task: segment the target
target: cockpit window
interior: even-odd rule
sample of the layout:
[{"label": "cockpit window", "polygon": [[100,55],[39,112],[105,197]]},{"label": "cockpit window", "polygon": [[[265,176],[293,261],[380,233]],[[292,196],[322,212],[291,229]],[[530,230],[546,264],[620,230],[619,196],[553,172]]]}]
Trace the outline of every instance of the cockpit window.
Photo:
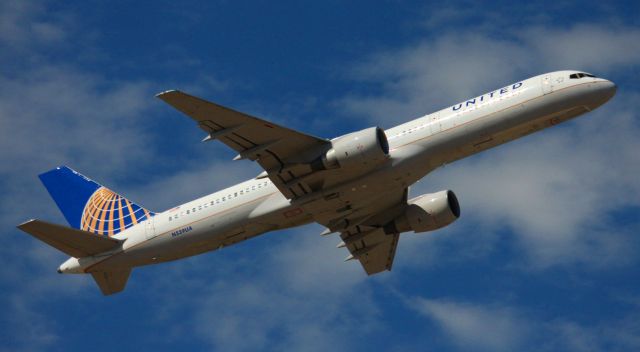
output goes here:
[{"label": "cockpit window", "polygon": [[569,75],[570,79],[578,79],[582,78],[587,77],[595,78],[597,76],[591,75],[593,74],[583,73],[577,73]]}]

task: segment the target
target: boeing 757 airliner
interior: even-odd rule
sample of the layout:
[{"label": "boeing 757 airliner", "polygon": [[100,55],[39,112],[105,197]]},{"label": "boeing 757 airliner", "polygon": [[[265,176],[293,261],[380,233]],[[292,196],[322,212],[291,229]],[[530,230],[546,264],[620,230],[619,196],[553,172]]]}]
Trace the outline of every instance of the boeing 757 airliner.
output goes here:
[{"label": "boeing 757 airliner", "polygon": [[461,215],[456,195],[449,189],[408,199],[408,188],[429,173],[440,166],[568,120],[599,107],[615,95],[616,86],[610,81],[580,71],[558,71],[519,81],[389,129],[372,127],[331,139],[320,138],[241,113],[175,90],[159,93],[157,97],[193,119],[207,134],[203,141],[219,141],[238,152],[235,160],[246,159],[255,161],[265,170],[253,179],[162,212],[150,211],[71,169],[62,165],[39,176],[71,227],[33,219],[17,227],[72,257],[58,267],[58,273],[90,273],[104,295],[122,292],[133,267],[170,261],[222,248],[268,232],[316,222],[326,227],[323,235],[338,233],[341,239],[337,247],[344,247],[350,253],[346,260],[357,259],[368,275],[391,269],[401,232],[430,232],[451,224]]}]

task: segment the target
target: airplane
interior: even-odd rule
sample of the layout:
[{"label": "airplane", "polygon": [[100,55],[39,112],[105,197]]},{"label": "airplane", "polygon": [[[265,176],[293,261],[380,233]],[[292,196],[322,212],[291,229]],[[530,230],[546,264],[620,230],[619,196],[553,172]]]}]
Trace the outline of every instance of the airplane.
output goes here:
[{"label": "airplane", "polygon": [[585,72],[572,70],[547,73],[511,84],[386,130],[379,127],[371,127],[331,139],[320,138],[227,108],[175,90],[159,93],[157,97],[191,118],[206,132],[205,142],[217,140],[238,152],[234,160],[246,159],[257,162],[264,171],[252,179],[162,212],[150,211],[64,165],[38,175],[71,227],[34,219],[21,224],[18,228],[70,256],[56,271],[67,274],[90,273],[105,296],[123,291],[134,267],[171,261],[223,248],[268,232],[316,222],[327,228],[321,235],[339,234],[339,248],[344,248],[350,253],[346,260],[358,260],[368,276],[391,269],[400,235],[406,232],[422,233],[439,229],[456,221],[460,215],[460,205],[453,191],[445,190],[409,199],[409,187],[438,167],[566,121],[599,107],[616,94],[616,84]]}]

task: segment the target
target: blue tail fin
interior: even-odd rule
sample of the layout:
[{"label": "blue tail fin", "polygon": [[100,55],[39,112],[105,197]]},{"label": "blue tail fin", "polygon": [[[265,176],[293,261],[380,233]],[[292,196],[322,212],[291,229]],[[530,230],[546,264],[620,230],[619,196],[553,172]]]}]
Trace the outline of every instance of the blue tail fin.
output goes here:
[{"label": "blue tail fin", "polygon": [[61,166],[42,174],[39,177],[69,223],[72,227],[101,235],[112,236],[154,215],[154,213],[132,202],[88,178],[65,166]]}]

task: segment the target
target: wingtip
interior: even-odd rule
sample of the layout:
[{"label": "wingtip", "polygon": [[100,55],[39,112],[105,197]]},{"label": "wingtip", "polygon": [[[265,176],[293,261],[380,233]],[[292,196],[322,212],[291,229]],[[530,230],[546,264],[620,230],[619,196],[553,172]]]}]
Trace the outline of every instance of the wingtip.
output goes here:
[{"label": "wingtip", "polygon": [[54,172],[61,170],[76,172],[76,171],[69,167],[65,165],[60,165],[56,167],[42,172],[38,174],[38,177],[40,177],[44,175],[49,173]]},{"label": "wingtip", "polygon": [[23,229],[23,227],[24,227],[30,223],[34,222],[35,221],[37,220],[35,219],[30,219],[26,221],[23,222],[18,225],[15,226],[19,229]]},{"label": "wingtip", "polygon": [[159,93],[154,96],[161,99],[162,99],[163,96],[168,95],[174,93],[179,93],[180,91],[176,89],[170,89],[172,90],[167,90]]}]

